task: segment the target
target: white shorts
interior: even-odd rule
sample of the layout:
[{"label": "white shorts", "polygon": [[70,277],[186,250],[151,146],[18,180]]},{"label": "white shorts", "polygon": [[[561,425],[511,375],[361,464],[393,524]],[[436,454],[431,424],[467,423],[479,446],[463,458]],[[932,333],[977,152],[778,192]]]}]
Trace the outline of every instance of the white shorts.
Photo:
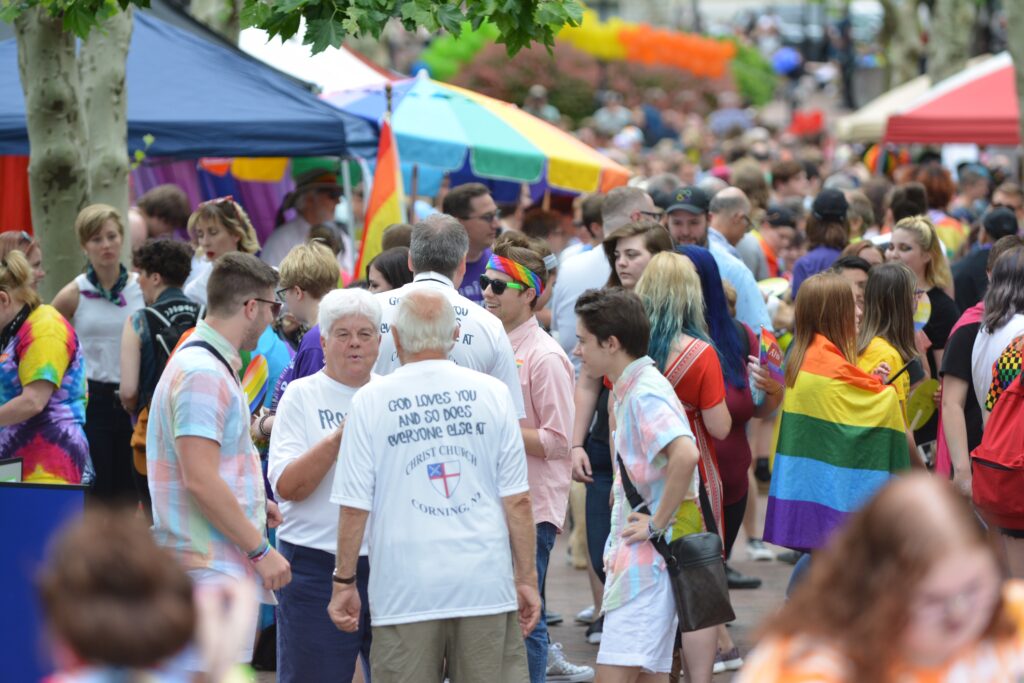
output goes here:
[{"label": "white shorts", "polygon": [[598,664],[627,667],[638,667],[648,673],[671,673],[678,618],[673,595],[667,572],[662,572],[654,585],[644,589],[635,597],[620,607],[605,613],[600,648],[596,660]]}]

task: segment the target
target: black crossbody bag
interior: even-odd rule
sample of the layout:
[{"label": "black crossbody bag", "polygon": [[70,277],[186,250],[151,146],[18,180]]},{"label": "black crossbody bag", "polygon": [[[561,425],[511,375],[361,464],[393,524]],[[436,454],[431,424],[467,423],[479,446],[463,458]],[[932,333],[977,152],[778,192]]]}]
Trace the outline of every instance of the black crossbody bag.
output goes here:
[{"label": "black crossbody bag", "polygon": [[[687,535],[667,543],[661,538],[651,538],[650,542],[663,557],[667,566],[679,620],[679,627],[682,632],[691,632],[733,621],[736,616],[731,606],[722,554],[723,548],[703,485],[698,480],[699,504],[707,531]],[[650,509],[631,481],[621,456],[617,456],[622,484],[627,498],[634,511],[650,515]],[[699,477],[696,467],[693,475]]]}]

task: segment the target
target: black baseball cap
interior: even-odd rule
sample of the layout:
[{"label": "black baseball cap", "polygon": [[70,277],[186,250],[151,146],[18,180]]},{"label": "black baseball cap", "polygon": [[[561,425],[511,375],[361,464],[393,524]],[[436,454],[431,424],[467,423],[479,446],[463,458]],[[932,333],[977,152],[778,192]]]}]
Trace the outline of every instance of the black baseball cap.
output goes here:
[{"label": "black baseball cap", "polygon": [[813,202],[811,210],[812,214],[819,220],[841,220],[845,219],[849,208],[849,205],[842,191],[835,189],[824,189],[818,195]]},{"label": "black baseball cap", "polygon": [[997,207],[987,212],[984,216],[982,222],[982,226],[985,231],[994,241],[1006,236],[1015,235],[1018,233],[1019,225],[1014,211],[1006,207]]},{"label": "black baseball cap", "polygon": [[663,195],[660,198],[664,205],[663,207],[666,213],[670,213],[674,211],[684,211],[694,214],[707,214],[709,206],[709,200],[705,192],[696,186],[679,187],[671,193]]},{"label": "black baseball cap", "polygon": [[796,227],[796,220],[794,214],[788,208],[778,205],[769,205],[765,214],[764,220],[774,227]]}]

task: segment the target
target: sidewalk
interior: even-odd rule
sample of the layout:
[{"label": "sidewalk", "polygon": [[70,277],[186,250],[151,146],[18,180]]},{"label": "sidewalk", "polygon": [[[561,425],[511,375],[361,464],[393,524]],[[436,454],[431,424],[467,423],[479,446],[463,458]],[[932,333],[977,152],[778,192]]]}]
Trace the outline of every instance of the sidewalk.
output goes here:
[{"label": "sidewalk", "polygon": [[[586,572],[574,570],[569,563],[567,548],[567,535],[561,534],[551,555],[546,589],[548,609],[561,614],[565,622],[549,629],[551,642],[561,642],[568,660],[574,664],[594,666],[598,647],[585,642],[585,625],[573,623],[575,614],[592,603]],[[730,565],[742,573],[763,578],[763,584],[759,589],[730,591],[737,619],[730,628],[730,634],[744,656],[751,649],[755,632],[759,625],[781,605],[792,566],[778,561],[754,562],[746,559],[746,536],[742,532],[737,540]],[[734,674],[728,673],[714,677],[716,681],[729,681]],[[761,513],[763,517],[764,500],[761,501]],[[782,549],[770,546],[776,553]]]}]

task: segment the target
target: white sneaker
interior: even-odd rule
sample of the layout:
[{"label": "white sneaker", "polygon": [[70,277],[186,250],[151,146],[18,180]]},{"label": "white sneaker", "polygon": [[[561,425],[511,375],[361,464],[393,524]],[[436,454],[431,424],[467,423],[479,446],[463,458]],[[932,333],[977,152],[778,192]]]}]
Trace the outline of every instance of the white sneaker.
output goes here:
[{"label": "white sneaker", "polygon": [[734,648],[727,652],[723,652],[720,650],[716,653],[716,657],[713,668],[713,674],[718,674],[730,671],[737,671],[743,666],[743,660],[739,653],[738,648]]},{"label": "white sneaker", "polygon": [[775,558],[772,552],[761,539],[749,539],[747,542],[747,554],[750,559],[756,561],[770,561]]},{"label": "white sneaker", "polygon": [[594,615],[595,607],[592,605],[577,613],[575,617],[576,622],[588,624],[592,623],[594,619]]},{"label": "white sneaker", "polygon": [[546,682],[551,683],[587,683],[594,680],[595,673],[592,667],[575,665],[566,660],[562,650],[562,643],[550,643],[548,651],[548,661],[546,675]]}]

